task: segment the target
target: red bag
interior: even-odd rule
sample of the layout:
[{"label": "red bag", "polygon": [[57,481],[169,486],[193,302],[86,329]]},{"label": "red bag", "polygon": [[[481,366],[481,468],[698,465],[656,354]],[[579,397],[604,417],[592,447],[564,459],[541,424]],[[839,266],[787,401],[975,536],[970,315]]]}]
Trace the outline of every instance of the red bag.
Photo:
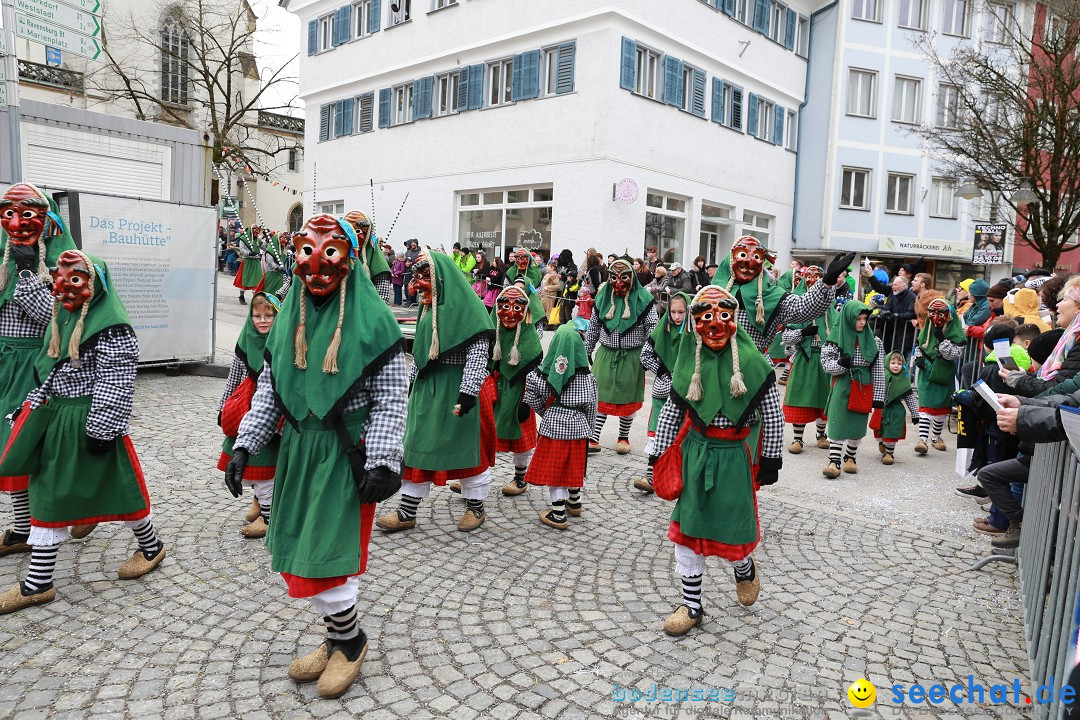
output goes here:
[{"label": "red bag", "polygon": [[256,381],[249,376],[242,382],[224,403],[221,414],[221,427],[226,437],[233,438],[237,437],[241,421],[250,409],[254,393],[256,389]]},{"label": "red bag", "polygon": [[863,414],[870,413],[873,409],[873,387],[872,383],[868,383],[864,384],[852,379],[850,385],[847,407],[849,411]]},{"label": "red bag", "polygon": [[682,470],[682,443],[691,425],[690,421],[687,419],[669,448],[662,454],[655,464],[653,470],[653,487],[657,496],[665,500],[677,500],[681,495],[683,485]]}]

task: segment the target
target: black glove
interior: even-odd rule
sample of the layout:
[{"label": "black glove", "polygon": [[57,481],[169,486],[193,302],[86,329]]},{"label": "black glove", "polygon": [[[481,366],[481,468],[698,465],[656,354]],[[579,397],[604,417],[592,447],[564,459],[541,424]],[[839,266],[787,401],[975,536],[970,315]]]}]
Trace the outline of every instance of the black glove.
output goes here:
[{"label": "black glove", "polygon": [[468,394],[459,392],[458,402],[459,408],[458,415],[461,417],[465,416],[471,410],[476,406],[476,397]]},{"label": "black glove", "polygon": [[917,368],[921,370],[926,370],[926,362],[924,356],[920,356],[915,359],[914,363]]},{"label": "black glove", "polygon": [[841,273],[849,268],[856,255],[855,251],[844,254],[837,254],[829,264],[825,272],[822,280],[826,286],[835,286]]},{"label": "black glove", "polygon": [[242,480],[249,458],[249,453],[247,449],[242,447],[234,447],[232,456],[226,467],[225,474],[225,485],[234,498],[240,497],[242,490]]},{"label": "black glove", "polygon": [[873,401],[872,404],[872,408],[877,409],[883,409],[884,405],[883,401]]},{"label": "black glove", "polygon": [[881,309],[879,312],[879,317],[884,320],[888,321],[894,319],[894,314],[891,310],[885,309]]},{"label": "black glove", "polygon": [[380,465],[368,471],[362,483],[357,484],[360,504],[371,504],[381,502],[391,497],[400,490],[402,480],[401,476],[393,473],[386,467]]},{"label": "black glove", "polygon": [[913,416],[912,415],[911,420],[912,425],[918,426],[920,422],[920,418],[917,416]]},{"label": "black glove", "polygon": [[852,357],[842,352],[838,360],[839,365],[845,368],[850,368],[852,363]]},{"label": "black glove", "polygon": [[24,270],[36,271],[37,261],[36,248],[32,246],[18,245],[12,244],[11,251],[11,258],[14,260],[17,272]]},{"label": "black glove", "polygon": [[17,407],[10,417],[10,423],[12,427],[14,426],[23,410],[23,406],[21,405]]},{"label": "black glove", "polygon": [[757,480],[759,486],[767,486],[775,484],[778,480],[778,469],[772,468],[760,467],[758,471]]},{"label": "black glove", "polygon": [[113,440],[102,440],[86,434],[87,445],[87,449],[90,454],[94,456],[99,456],[104,454],[115,444]]},{"label": "black glove", "polygon": [[812,324],[802,329],[802,334],[803,338],[816,336],[818,333],[818,329],[816,324]]},{"label": "black glove", "polygon": [[217,415],[217,424],[220,428],[222,424],[222,411],[219,411]]},{"label": "black glove", "polygon": [[517,418],[519,423],[525,422],[529,417],[531,410],[530,406],[523,402],[519,404],[517,411]]},{"label": "black glove", "polygon": [[939,342],[945,339],[945,334],[941,327],[933,326],[932,331],[933,335]]}]

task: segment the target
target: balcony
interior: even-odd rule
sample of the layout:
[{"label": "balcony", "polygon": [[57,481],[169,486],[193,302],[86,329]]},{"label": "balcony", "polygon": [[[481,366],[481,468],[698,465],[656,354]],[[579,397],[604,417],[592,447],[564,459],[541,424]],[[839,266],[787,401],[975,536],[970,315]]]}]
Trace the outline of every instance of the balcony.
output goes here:
[{"label": "balcony", "polygon": [[49,87],[80,94],[84,92],[84,77],[83,73],[27,61],[19,59],[18,64],[19,81],[27,83]]},{"label": "balcony", "polygon": [[304,133],[304,119],[260,110],[258,114],[258,126],[269,130],[273,130],[302,136]]}]

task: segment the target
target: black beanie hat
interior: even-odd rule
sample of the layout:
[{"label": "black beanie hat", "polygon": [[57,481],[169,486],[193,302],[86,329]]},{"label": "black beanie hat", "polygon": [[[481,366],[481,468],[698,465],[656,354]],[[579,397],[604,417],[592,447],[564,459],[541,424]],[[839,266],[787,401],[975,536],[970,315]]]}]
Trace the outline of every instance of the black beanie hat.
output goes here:
[{"label": "black beanie hat", "polygon": [[1064,332],[1062,328],[1058,328],[1042,334],[1032,340],[1028,348],[1028,353],[1032,360],[1040,364],[1044,364]]}]

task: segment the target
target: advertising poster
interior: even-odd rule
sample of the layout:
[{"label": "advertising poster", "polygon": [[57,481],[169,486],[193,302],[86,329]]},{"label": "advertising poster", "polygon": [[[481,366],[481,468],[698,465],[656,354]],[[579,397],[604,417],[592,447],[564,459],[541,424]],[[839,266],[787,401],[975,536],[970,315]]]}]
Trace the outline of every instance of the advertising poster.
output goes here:
[{"label": "advertising poster", "polygon": [[974,264],[993,265],[1005,263],[1005,243],[1007,228],[1006,224],[998,224],[976,223],[974,231],[974,240],[972,261]]}]

